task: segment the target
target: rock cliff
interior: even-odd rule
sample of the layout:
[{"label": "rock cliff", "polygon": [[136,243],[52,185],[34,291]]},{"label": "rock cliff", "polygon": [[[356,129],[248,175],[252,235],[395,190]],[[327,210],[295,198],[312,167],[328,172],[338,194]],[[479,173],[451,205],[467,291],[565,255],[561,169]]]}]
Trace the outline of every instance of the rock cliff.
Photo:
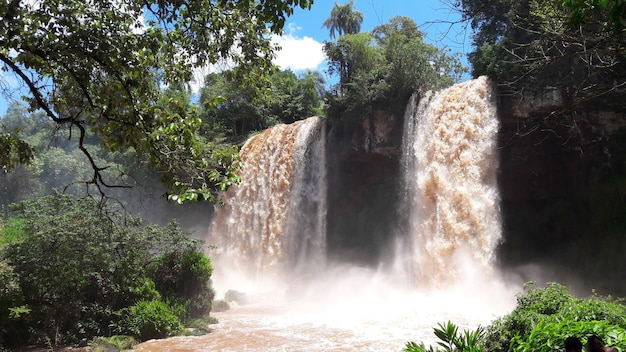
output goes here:
[{"label": "rock cliff", "polygon": [[330,260],[350,261],[370,265],[376,265],[384,254],[397,222],[397,196],[400,179],[400,154],[402,138],[403,117],[388,111],[375,111],[368,115],[349,120],[334,120],[329,116],[330,127],[327,142],[328,211],[327,220],[327,240],[328,256]]},{"label": "rock cliff", "polygon": [[502,127],[499,134],[500,164],[499,184],[501,195],[501,209],[505,241],[500,247],[498,255],[502,267],[518,271],[524,279],[557,281],[587,290],[591,287],[606,292],[625,294],[623,286],[623,271],[626,267],[625,245],[626,233],[626,111],[621,103],[608,104],[597,102],[573,107],[564,102],[557,90],[547,89],[542,96],[516,100],[510,97],[500,97],[498,110]]}]

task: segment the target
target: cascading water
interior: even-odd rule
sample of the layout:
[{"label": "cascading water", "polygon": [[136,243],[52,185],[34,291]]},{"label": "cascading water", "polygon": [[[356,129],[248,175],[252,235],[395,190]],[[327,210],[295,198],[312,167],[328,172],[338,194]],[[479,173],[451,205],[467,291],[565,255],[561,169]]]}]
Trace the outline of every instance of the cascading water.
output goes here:
[{"label": "cascading water", "polygon": [[438,285],[445,284],[453,280],[467,268],[466,259],[474,263],[471,267],[489,273],[495,249],[501,238],[498,206],[499,202],[496,176],[498,161],[496,142],[498,123],[492,89],[486,76],[475,80],[458,84],[435,94],[428,93],[418,104],[412,99],[407,109],[403,142],[404,196],[405,204],[401,207],[408,217],[408,230],[405,238],[409,251],[401,254],[411,257],[411,272],[416,273],[417,281]]},{"label": "cascading water", "polygon": [[325,263],[326,245],[326,219],[325,120],[315,117],[289,125],[278,125],[250,139],[242,149],[242,182],[224,194],[225,207],[217,209],[207,242],[218,247],[209,253],[215,263],[214,284],[219,296],[229,289],[251,293],[253,304],[234,307],[224,313],[211,313],[221,320],[208,335],[197,337],[183,337],[144,343],[136,347],[136,351],[247,351],[400,351],[409,340],[434,344],[433,325],[450,320],[464,329],[489,323],[496,315],[510,310],[514,293],[485,272],[489,272],[494,249],[501,236],[498,218],[498,197],[495,180],[496,165],[495,138],[498,126],[488,79],[480,78],[425,97],[418,103],[414,97],[405,114],[404,156],[402,162],[404,173],[404,193],[398,208],[406,217],[406,225],[397,237],[389,233],[389,245],[398,240],[393,266],[384,265],[363,267],[350,263]]},{"label": "cascading water", "polygon": [[248,271],[273,270],[303,268],[304,263],[323,265],[325,254],[326,183],[325,168],[325,120],[319,117],[314,117],[289,125],[278,125],[247,140],[240,153],[243,166],[240,174],[241,183],[231,188],[223,197],[224,206],[218,209],[210,230],[209,243],[217,245],[217,257],[230,257],[234,260],[229,264]]}]

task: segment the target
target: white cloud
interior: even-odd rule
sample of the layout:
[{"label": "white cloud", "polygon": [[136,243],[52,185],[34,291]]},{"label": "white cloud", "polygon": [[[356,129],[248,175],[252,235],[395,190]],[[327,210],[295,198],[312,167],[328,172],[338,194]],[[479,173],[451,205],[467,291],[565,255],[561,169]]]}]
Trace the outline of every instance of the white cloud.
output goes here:
[{"label": "white cloud", "polygon": [[276,57],[273,62],[282,69],[289,69],[296,71],[308,69],[315,70],[324,62],[326,58],[323,52],[323,43],[318,42],[312,38],[306,36],[299,38],[293,34],[296,28],[292,25],[287,26],[289,33],[281,36],[274,36],[272,40],[282,48],[276,53]]},{"label": "white cloud", "polygon": [[[277,52],[273,62],[283,70],[288,69],[295,71],[310,69],[311,70],[319,70],[321,65],[325,64],[326,58],[323,52],[323,43],[318,42],[312,38],[305,36],[301,38],[297,37],[294,33],[300,29],[291,23],[286,26],[288,34],[280,36],[274,34],[272,37],[273,42],[281,47]],[[219,72],[234,68],[234,63],[228,60],[224,60],[219,63],[207,65],[194,69],[192,80],[189,85],[193,93],[197,94],[199,90],[204,84],[204,79],[206,75],[212,72]],[[233,50],[237,51],[236,46]]]}]

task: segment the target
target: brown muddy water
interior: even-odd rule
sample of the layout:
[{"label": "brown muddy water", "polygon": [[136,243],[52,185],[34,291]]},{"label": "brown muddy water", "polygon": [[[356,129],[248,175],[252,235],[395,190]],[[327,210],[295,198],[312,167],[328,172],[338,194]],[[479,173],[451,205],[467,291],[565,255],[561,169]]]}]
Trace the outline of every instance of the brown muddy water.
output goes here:
[{"label": "brown muddy water", "polygon": [[186,352],[221,351],[401,351],[408,341],[424,342],[427,346],[437,343],[432,328],[449,320],[463,329],[471,329],[487,324],[495,318],[507,313],[514,305],[514,293],[499,283],[478,281],[462,283],[454,287],[426,292],[420,292],[390,282],[388,278],[368,271],[344,272],[334,275],[335,283],[311,283],[297,289],[281,287],[263,288],[253,297],[253,303],[239,306],[235,305],[225,312],[212,313],[220,322],[210,326],[211,332],[202,336],[172,338],[147,341],[135,347],[136,352],[154,352],[177,351]]}]

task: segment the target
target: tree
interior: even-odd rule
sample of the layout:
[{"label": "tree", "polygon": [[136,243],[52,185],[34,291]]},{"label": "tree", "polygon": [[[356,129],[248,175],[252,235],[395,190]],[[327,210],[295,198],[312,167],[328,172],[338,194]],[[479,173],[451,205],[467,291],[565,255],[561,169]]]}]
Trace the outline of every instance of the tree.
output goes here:
[{"label": "tree", "polygon": [[397,98],[401,101],[406,100],[417,91],[423,93],[428,90],[438,90],[451,85],[460,80],[462,75],[467,69],[461,65],[458,55],[450,55],[448,49],[436,47],[425,43],[422,34],[413,20],[403,16],[395,16],[390,19],[389,23],[378,26],[373,29],[372,34],[378,46],[382,48],[388,67],[385,78],[392,88],[387,94]]},{"label": "tree", "polygon": [[[28,90],[28,101],[32,109],[41,109],[54,123],[70,125],[79,147],[94,171],[88,181],[102,193],[102,186],[117,186],[106,181],[101,174],[106,167],[97,163],[91,152],[84,147],[84,140],[89,132],[99,135],[105,148],[112,150],[133,148],[171,176],[166,178],[181,199],[214,199],[216,191],[227,187],[234,180],[232,151],[213,151],[207,141],[197,135],[200,123],[194,116],[168,115],[158,107],[160,86],[189,81],[194,68],[225,61],[233,64],[232,76],[244,84],[252,86],[272,71],[273,48],[268,32],[280,33],[286,18],[296,7],[309,8],[313,0],[273,0],[239,1],[229,0],[155,1],[126,0],[115,4],[102,0],[83,1],[79,0],[32,2],[13,0],[0,4],[0,59],[3,71],[12,73]],[[4,134],[2,154],[15,155],[15,137]],[[17,154],[0,166],[11,167],[16,160],[28,161],[28,155]],[[193,166],[182,170],[171,165],[184,163]],[[181,176],[179,172],[192,172]]]},{"label": "tree", "polygon": [[473,40],[476,50],[469,54],[474,76],[489,75],[499,84],[502,93],[520,95],[541,94],[546,87],[554,87],[562,97],[564,102],[571,108],[594,101],[607,104],[626,93],[626,31],[619,25],[624,17],[624,8],[615,1],[599,1],[603,6],[594,6],[592,2],[564,1],[559,0],[541,1],[534,0],[494,1],[473,0],[458,3],[465,19],[470,21],[476,32]]},{"label": "tree", "polygon": [[370,71],[374,69],[379,61],[379,51],[372,45],[373,39],[370,33],[365,32],[354,34],[347,34],[340,37],[334,42],[326,42],[323,49],[328,59],[328,71],[330,75],[339,74],[338,91],[339,94],[344,94],[348,85],[357,71]]},{"label": "tree", "polygon": [[306,71],[300,78],[296,74],[289,70],[278,72],[271,77],[271,92],[269,95],[268,110],[271,119],[283,123],[290,123],[307,118],[312,116],[321,114],[321,100],[324,90],[324,79],[318,72]]},{"label": "tree", "polygon": [[575,26],[581,25],[589,20],[589,18],[600,12],[607,11],[608,18],[606,23],[610,29],[617,31],[622,30],[626,24],[626,2],[619,0],[593,0],[589,1],[581,0],[563,0],[562,4],[569,12],[571,23]]},{"label": "tree", "polygon": [[330,17],[323,22],[323,27],[329,28],[331,39],[335,39],[335,32],[340,36],[346,34],[355,34],[360,32],[360,28],[363,21],[363,12],[353,9],[353,0],[349,0],[346,4],[341,5],[335,2],[335,5],[331,11]]},{"label": "tree", "polygon": [[339,80],[334,95],[329,96],[328,112],[329,116],[344,116],[346,112],[353,117],[377,109],[387,109],[394,111],[398,107],[403,110],[410,96],[415,93],[446,87],[457,81],[465,70],[457,56],[449,55],[447,50],[437,48],[424,42],[421,34],[413,20],[406,17],[398,16],[392,18],[389,23],[377,27],[370,33],[365,32],[343,35],[333,42],[325,43],[324,50],[328,58],[329,74],[339,74]]},{"label": "tree", "polygon": [[[115,207],[104,204],[89,197],[77,198],[57,193],[50,196],[22,202],[15,205],[8,224],[19,225],[19,236],[10,236],[13,240],[3,246],[0,240],[0,276],[12,280],[6,283],[17,287],[0,284],[0,314],[6,318],[8,310],[21,307],[22,314],[11,321],[0,324],[0,340],[23,344],[49,342],[54,344],[73,343],[85,345],[92,337],[131,332],[141,338],[155,337],[174,332],[182,321],[203,316],[209,313],[214,293],[210,284],[212,269],[209,259],[202,253],[201,243],[187,236],[175,222],[165,226],[143,225],[141,220]],[[22,340],[7,334],[16,330],[29,333],[19,335]],[[162,309],[160,316],[150,316],[150,308]],[[166,318],[155,328],[153,319]]]},{"label": "tree", "polygon": [[210,73],[205,79],[205,85],[201,90],[200,98],[203,105],[202,118],[205,132],[213,129],[213,133],[220,132],[225,135],[231,143],[241,143],[246,140],[251,132],[263,130],[277,122],[268,121],[269,117],[264,102],[270,91],[269,86],[266,91],[266,96],[257,98],[251,90],[227,79],[227,73]]},{"label": "tree", "polygon": [[308,71],[300,78],[290,70],[274,72],[269,78],[269,84],[266,89],[263,97],[255,98],[254,94],[248,89],[243,88],[227,80],[226,73],[212,73],[205,78],[205,85],[201,90],[203,130],[207,135],[224,135],[228,141],[235,143],[242,143],[248,138],[250,133],[260,131],[279,123],[289,123],[312,116],[321,111],[321,97],[323,93],[323,79],[319,73]]}]

